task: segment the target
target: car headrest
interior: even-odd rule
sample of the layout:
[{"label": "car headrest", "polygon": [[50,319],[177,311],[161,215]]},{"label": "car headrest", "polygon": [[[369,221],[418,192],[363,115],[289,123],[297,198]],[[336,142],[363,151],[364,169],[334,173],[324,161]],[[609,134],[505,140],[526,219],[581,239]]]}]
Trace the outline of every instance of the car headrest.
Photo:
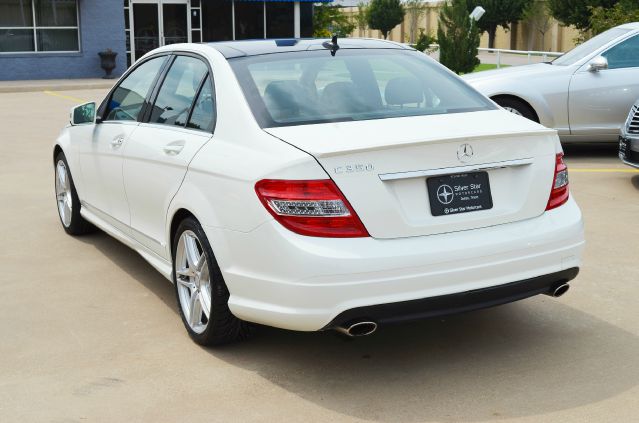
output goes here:
[{"label": "car headrest", "polygon": [[421,103],[424,98],[424,91],[421,83],[416,77],[399,77],[388,80],[384,93],[385,100],[388,105],[400,105],[417,103]]},{"label": "car headrest", "polygon": [[365,103],[352,82],[334,82],[325,86],[322,92],[321,100],[324,107],[337,113],[352,113],[365,112],[370,110],[371,106]]},{"label": "car headrest", "polygon": [[269,83],[265,89],[263,99],[268,110],[274,120],[280,120],[298,116],[300,112],[300,105],[302,101],[303,94],[303,90],[300,84],[296,81],[288,80],[282,81],[274,81]]}]

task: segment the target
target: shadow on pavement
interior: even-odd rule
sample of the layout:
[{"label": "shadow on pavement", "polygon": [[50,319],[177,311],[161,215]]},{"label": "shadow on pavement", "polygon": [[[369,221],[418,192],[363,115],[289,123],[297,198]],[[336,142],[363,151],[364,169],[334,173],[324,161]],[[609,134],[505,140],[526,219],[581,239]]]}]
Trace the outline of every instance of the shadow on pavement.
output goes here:
[{"label": "shadow on pavement", "polygon": [[599,158],[606,157],[608,158],[612,157],[618,159],[618,143],[614,142],[610,142],[608,143],[563,143],[563,147],[566,158]]},{"label": "shadow on pavement", "polygon": [[[229,364],[255,373],[277,386],[306,401],[346,416],[380,422],[403,421],[471,421],[542,415],[602,401],[636,386],[639,381],[639,339],[634,335],[587,313],[568,307],[570,292],[564,301],[543,296],[491,309],[455,316],[382,328],[374,336],[353,340],[340,337],[332,332],[304,333],[261,327],[253,338],[245,342],[207,350],[212,356]],[[135,252],[105,234],[99,233],[78,239],[97,248],[110,260],[162,300],[178,319],[173,287]],[[639,176],[632,183],[639,184]],[[578,289],[578,278],[573,288]]]},{"label": "shadow on pavement", "polygon": [[354,340],[338,338],[334,333],[298,333],[263,327],[252,341],[210,350],[210,354],[231,364],[254,372],[298,397],[344,415],[374,421],[470,421],[541,415],[601,401],[636,386],[639,379],[638,355],[639,340],[633,335],[590,315],[571,308],[558,301],[544,297],[440,320],[431,320],[383,328],[373,336]]},{"label": "shadow on pavement", "polygon": [[78,240],[94,247],[100,251],[103,255],[115,265],[123,270],[139,283],[164,302],[164,304],[178,316],[177,307],[173,285],[147,262],[136,252],[120,242],[99,230],[91,234],[75,238]]},{"label": "shadow on pavement", "polygon": [[636,175],[632,177],[631,181],[635,189],[639,190],[639,175]]}]

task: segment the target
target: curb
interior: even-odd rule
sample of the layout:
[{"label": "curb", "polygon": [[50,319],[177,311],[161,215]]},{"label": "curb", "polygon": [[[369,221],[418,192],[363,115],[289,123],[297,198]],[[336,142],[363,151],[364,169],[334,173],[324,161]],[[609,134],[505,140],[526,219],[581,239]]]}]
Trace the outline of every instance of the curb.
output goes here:
[{"label": "curb", "polygon": [[112,87],[117,80],[111,80],[107,82],[83,83],[58,84],[54,83],[42,84],[16,85],[3,85],[0,80],[0,93],[17,93],[30,92],[53,91],[66,91],[73,90],[96,89],[108,89]]}]

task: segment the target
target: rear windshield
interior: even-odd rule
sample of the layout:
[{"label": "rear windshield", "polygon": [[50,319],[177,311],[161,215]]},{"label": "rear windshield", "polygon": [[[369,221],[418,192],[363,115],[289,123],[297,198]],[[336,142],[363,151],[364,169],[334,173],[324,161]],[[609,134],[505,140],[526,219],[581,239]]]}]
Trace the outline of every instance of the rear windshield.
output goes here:
[{"label": "rear windshield", "polygon": [[398,50],[341,49],[333,57],[328,50],[322,50],[275,54],[237,58],[229,61],[239,80],[245,95],[256,118],[262,127],[272,127],[342,121],[380,119],[386,118],[468,112],[495,109],[492,103],[465,83],[419,52]]}]

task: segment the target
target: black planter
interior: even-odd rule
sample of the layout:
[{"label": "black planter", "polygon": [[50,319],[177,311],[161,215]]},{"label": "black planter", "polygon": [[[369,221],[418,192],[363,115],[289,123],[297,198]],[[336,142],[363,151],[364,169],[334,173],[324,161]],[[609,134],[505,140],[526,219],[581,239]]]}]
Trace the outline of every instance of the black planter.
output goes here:
[{"label": "black planter", "polygon": [[101,68],[105,70],[106,74],[103,78],[106,79],[112,79],[116,78],[112,74],[113,69],[116,67],[116,63],[115,58],[116,60],[117,53],[110,50],[106,50],[98,53],[101,59]]}]

